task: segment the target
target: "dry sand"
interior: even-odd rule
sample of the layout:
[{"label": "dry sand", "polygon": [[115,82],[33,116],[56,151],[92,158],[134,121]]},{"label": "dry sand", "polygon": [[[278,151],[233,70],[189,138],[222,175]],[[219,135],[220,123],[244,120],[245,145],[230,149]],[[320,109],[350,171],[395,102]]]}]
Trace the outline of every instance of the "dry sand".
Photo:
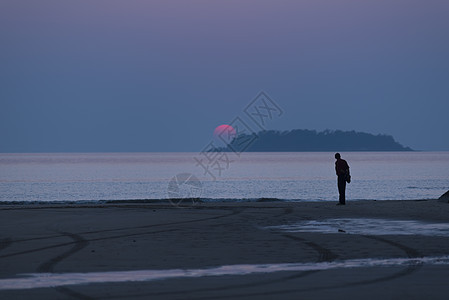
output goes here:
[{"label": "dry sand", "polygon": [[345,206],[336,206],[334,202],[287,203],[283,202],[235,203],[210,203],[181,208],[166,204],[140,204],[0,206],[0,299],[344,299],[448,299],[449,265],[411,263],[406,265],[380,266],[307,271],[286,271],[240,275],[207,276],[192,278],[184,277],[152,281],[81,284],[29,289],[1,289],[2,280],[23,278],[25,273],[78,273],[141,270],[196,269],[239,264],[320,263],[344,262],[351,259],[388,258],[410,258],[449,255],[449,236],[409,235],[371,235],[340,232],[335,227],[335,233],[287,232],[266,228],[308,220],[323,220],[337,218],[376,218],[398,220],[417,220],[434,223],[449,223],[449,204],[431,200],[417,201],[368,201],[350,202]]}]

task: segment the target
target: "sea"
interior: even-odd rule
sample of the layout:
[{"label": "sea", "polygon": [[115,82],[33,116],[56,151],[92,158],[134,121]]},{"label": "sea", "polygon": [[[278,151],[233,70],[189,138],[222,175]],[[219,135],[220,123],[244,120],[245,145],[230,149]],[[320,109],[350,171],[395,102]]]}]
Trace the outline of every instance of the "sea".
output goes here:
[{"label": "sea", "polygon": [[[338,196],[334,163],[334,153],[326,152],[245,152],[241,153],[225,152],[189,153],[64,153],[0,154],[0,203],[21,203],[25,204],[45,202],[56,203],[68,202],[72,203],[122,201],[164,201],[175,198],[180,199],[193,198],[203,202],[224,201],[337,201]],[[347,201],[370,200],[409,200],[436,199],[449,189],[449,152],[347,152],[341,154],[350,166],[352,181],[347,186]]]}]

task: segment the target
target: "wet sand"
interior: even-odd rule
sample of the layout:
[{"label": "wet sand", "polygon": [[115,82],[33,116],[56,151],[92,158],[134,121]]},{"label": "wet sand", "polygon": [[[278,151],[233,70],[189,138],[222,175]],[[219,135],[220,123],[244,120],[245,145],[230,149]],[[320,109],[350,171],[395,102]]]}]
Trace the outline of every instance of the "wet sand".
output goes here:
[{"label": "wet sand", "polygon": [[[422,263],[421,258],[449,256],[449,235],[385,234],[351,234],[351,228],[336,228],[334,233],[280,231],[278,226],[310,221],[325,221],[329,219],[378,219],[420,221],[434,224],[449,223],[449,204],[431,200],[418,201],[368,201],[350,202],[345,206],[336,206],[334,202],[289,203],[285,202],[231,203],[204,203],[182,208],[163,203],[151,204],[61,205],[0,206],[0,299],[274,299],[338,299],[342,298],[387,299],[448,299],[449,264]],[[118,282],[58,285],[51,287],[14,289],[6,286],[6,282],[13,283],[30,277],[22,274],[48,273],[57,274],[87,273],[85,278],[90,278],[92,272],[146,271],[187,270],[203,270],[224,266],[231,270],[233,265],[284,264],[291,263],[307,264],[311,266],[344,266],[332,268],[258,272],[242,275],[197,276],[190,271],[184,276],[156,280],[132,281],[120,272]],[[403,264],[345,267],[351,261],[360,259],[364,261],[372,259],[409,259]]]}]

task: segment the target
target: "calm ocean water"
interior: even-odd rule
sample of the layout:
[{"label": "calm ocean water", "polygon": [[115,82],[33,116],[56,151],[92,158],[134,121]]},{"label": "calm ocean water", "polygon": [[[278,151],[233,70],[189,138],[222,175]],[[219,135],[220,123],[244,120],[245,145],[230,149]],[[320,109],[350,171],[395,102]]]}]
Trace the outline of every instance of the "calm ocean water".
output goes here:
[{"label": "calm ocean water", "polygon": [[[201,159],[205,157],[197,153],[99,153],[65,154],[0,154],[0,201],[81,201],[147,199],[167,199],[170,191],[172,197],[177,194],[181,197],[198,196],[206,201],[213,201],[217,199],[234,200],[266,198],[276,198],[282,200],[304,201],[337,200],[338,196],[334,168],[333,153],[243,153],[239,156],[229,152],[227,158],[220,157],[221,163],[211,164],[207,170],[200,166],[194,158]],[[352,181],[347,188],[347,197],[348,201],[367,199],[392,200],[435,199],[449,189],[449,152],[352,152],[341,154],[347,160],[351,168]],[[193,178],[176,174],[194,174]]]}]

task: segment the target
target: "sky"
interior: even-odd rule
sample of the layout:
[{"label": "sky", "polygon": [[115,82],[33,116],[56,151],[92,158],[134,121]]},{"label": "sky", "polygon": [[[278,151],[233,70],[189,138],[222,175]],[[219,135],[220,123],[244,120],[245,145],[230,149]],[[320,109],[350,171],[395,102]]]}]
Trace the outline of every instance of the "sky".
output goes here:
[{"label": "sky", "polygon": [[139,1],[134,0],[48,1],[0,0],[0,152],[133,152],[200,151],[213,139],[214,128],[240,117],[253,127],[245,117],[244,109],[263,90],[284,112],[268,121],[263,129],[286,130],[294,129],[333,130],[349,130],[391,135],[399,142],[416,150],[449,151],[449,0],[354,0],[266,1],[262,0],[192,1],[187,0]]}]

